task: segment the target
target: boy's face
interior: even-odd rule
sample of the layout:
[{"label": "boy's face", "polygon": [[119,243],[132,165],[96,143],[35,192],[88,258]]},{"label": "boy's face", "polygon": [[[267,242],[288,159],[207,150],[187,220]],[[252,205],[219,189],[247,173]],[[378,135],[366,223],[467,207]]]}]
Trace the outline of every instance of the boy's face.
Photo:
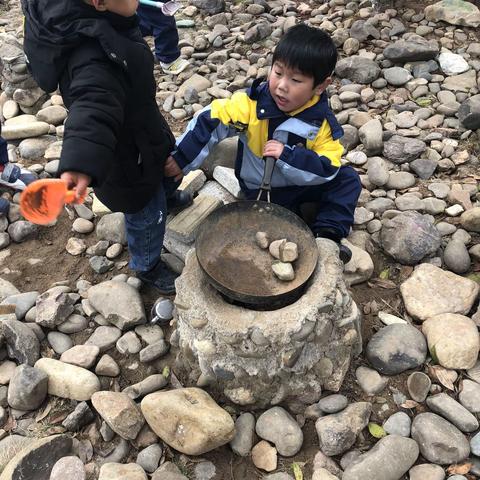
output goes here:
[{"label": "boy's face", "polygon": [[138,0],[91,0],[87,2],[91,4],[99,11],[108,11],[125,17],[129,17],[134,15],[138,7]]},{"label": "boy's face", "polygon": [[306,75],[297,70],[291,69],[278,60],[273,64],[268,80],[270,93],[279,109],[286,113],[294,111],[306,104],[314,95],[320,95],[331,82],[331,77],[329,77],[321,84],[314,87],[314,77]]}]

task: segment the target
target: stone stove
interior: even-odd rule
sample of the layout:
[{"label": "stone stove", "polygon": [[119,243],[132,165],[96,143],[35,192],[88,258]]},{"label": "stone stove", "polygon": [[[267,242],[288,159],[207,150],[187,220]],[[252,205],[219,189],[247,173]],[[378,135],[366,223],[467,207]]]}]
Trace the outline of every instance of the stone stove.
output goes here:
[{"label": "stone stove", "polygon": [[348,292],[342,274],[343,267],[336,253],[337,247],[329,240],[317,239],[319,254],[318,265],[303,296],[294,303],[281,309],[269,311],[256,311],[228,303],[208,282],[199,265],[193,249],[187,254],[185,269],[177,281],[176,305],[172,341],[178,348],[175,370],[190,384],[204,387],[218,400],[228,400],[235,404],[252,408],[263,408],[281,403],[292,407],[312,404],[319,399],[322,389],[339,391],[352,357],[361,352],[360,312]]}]

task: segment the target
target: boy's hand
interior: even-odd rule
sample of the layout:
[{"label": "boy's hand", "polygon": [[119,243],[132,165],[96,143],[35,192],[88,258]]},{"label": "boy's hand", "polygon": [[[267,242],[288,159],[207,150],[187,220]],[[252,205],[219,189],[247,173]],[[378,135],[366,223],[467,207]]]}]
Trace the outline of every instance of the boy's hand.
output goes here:
[{"label": "boy's hand", "polygon": [[85,195],[87,188],[91,182],[91,177],[83,173],[77,172],[68,171],[61,174],[60,178],[66,182],[69,189],[74,189],[76,193],[76,198],[78,199]]},{"label": "boy's hand", "polygon": [[284,144],[278,141],[274,140],[270,140],[268,141],[267,141],[264,147],[263,156],[266,157],[268,156],[273,157],[278,160],[282,153],[284,149]]},{"label": "boy's hand", "polygon": [[164,172],[165,176],[170,177],[174,177],[174,181],[179,181],[183,176],[183,172],[175,160],[172,156],[169,156],[166,161],[165,163]]}]

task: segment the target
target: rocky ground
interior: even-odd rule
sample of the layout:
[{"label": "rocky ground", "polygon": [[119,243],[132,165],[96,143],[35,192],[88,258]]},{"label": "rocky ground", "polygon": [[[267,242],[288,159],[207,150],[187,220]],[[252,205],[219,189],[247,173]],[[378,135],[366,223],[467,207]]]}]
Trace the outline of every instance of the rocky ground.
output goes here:
[{"label": "rocky ground", "polygon": [[[42,229],[21,219],[18,189],[0,184],[1,196],[10,202],[9,212],[0,215],[0,473],[0,479],[124,479],[183,480],[187,479],[352,480],[455,480],[480,478],[480,384],[478,299],[480,276],[480,198],[478,191],[480,107],[480,11],[470,2],[391,4],[338,0],[328,2],[191,0],[178,14],[182,54],[192,66],[176,78],[162,75],[157,65],[158,102],[177,135],[191,116],[214,98],[225,98],[268,72],[271,49],[285,30],[302,20],[330,31],[341,53],[334,84],[330,89],[330,103],[344,129],[345,162],[355,166],[364,184],[349,241],[355,257],[345,268],[344,278],[362,314],[363,352],[352,361],[340,391],[320,391],[315,402],[301,409],[294,403],[253,411],[208,396],[208,387],[191,389],[191,382],[175,372],[176,343],[171,337],[172,299],[165,299],[160,310],[164,326],[146,324],[156,293],[141,286],[128,270],[123,216],[109,213],[91,195],[83,205],[67,209],[53,226]],[[47,95],[38,89],[27,73],[21,49],[21,14],[17,0],[0,2],[0,44],[1,76],[0,115],[11,161],[41,178],[55,175],[61,150],[64,121],[68,114],[59,95]],[[239,189],[232,172],[236,140],[222,142],[201,170],[186,177],[183,187],[199,195],[187,223],[172,219],[167,230],[165,260],[180,272],[200,219],[215,206],[234,201]]]}]

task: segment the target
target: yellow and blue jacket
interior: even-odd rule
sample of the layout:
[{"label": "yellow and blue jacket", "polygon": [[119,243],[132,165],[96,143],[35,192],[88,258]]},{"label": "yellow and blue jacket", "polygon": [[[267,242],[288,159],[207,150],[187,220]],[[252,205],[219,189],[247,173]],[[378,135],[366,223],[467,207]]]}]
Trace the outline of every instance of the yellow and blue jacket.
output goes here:
[{"label": "yellow and blue jacket", "polygon": [[276,163],[271,182],[272,188],[315,185],[323,184],[335,178],[341,165],[341,159],[343,148],[339,140],[343,135],[343,130],[329,107],[326,93],[314,97],[298,110],[286,114],[279,109],[271,96],[266,82],[256,81],[247,92],[235,92],[230,99],[217,99],[202,110],[189,123],[185,132],[176,142],[176,149],[172,154],[185,174],[192,170],[199,168],[213,146],[225,138],[238,135],[239,141],[235,168],[235,172],[242,188],[248,190],[259,188],[263,177],[264,165],[262,154],[265,143],[270,139],[278,140],[285,145],[284,151]]}]

